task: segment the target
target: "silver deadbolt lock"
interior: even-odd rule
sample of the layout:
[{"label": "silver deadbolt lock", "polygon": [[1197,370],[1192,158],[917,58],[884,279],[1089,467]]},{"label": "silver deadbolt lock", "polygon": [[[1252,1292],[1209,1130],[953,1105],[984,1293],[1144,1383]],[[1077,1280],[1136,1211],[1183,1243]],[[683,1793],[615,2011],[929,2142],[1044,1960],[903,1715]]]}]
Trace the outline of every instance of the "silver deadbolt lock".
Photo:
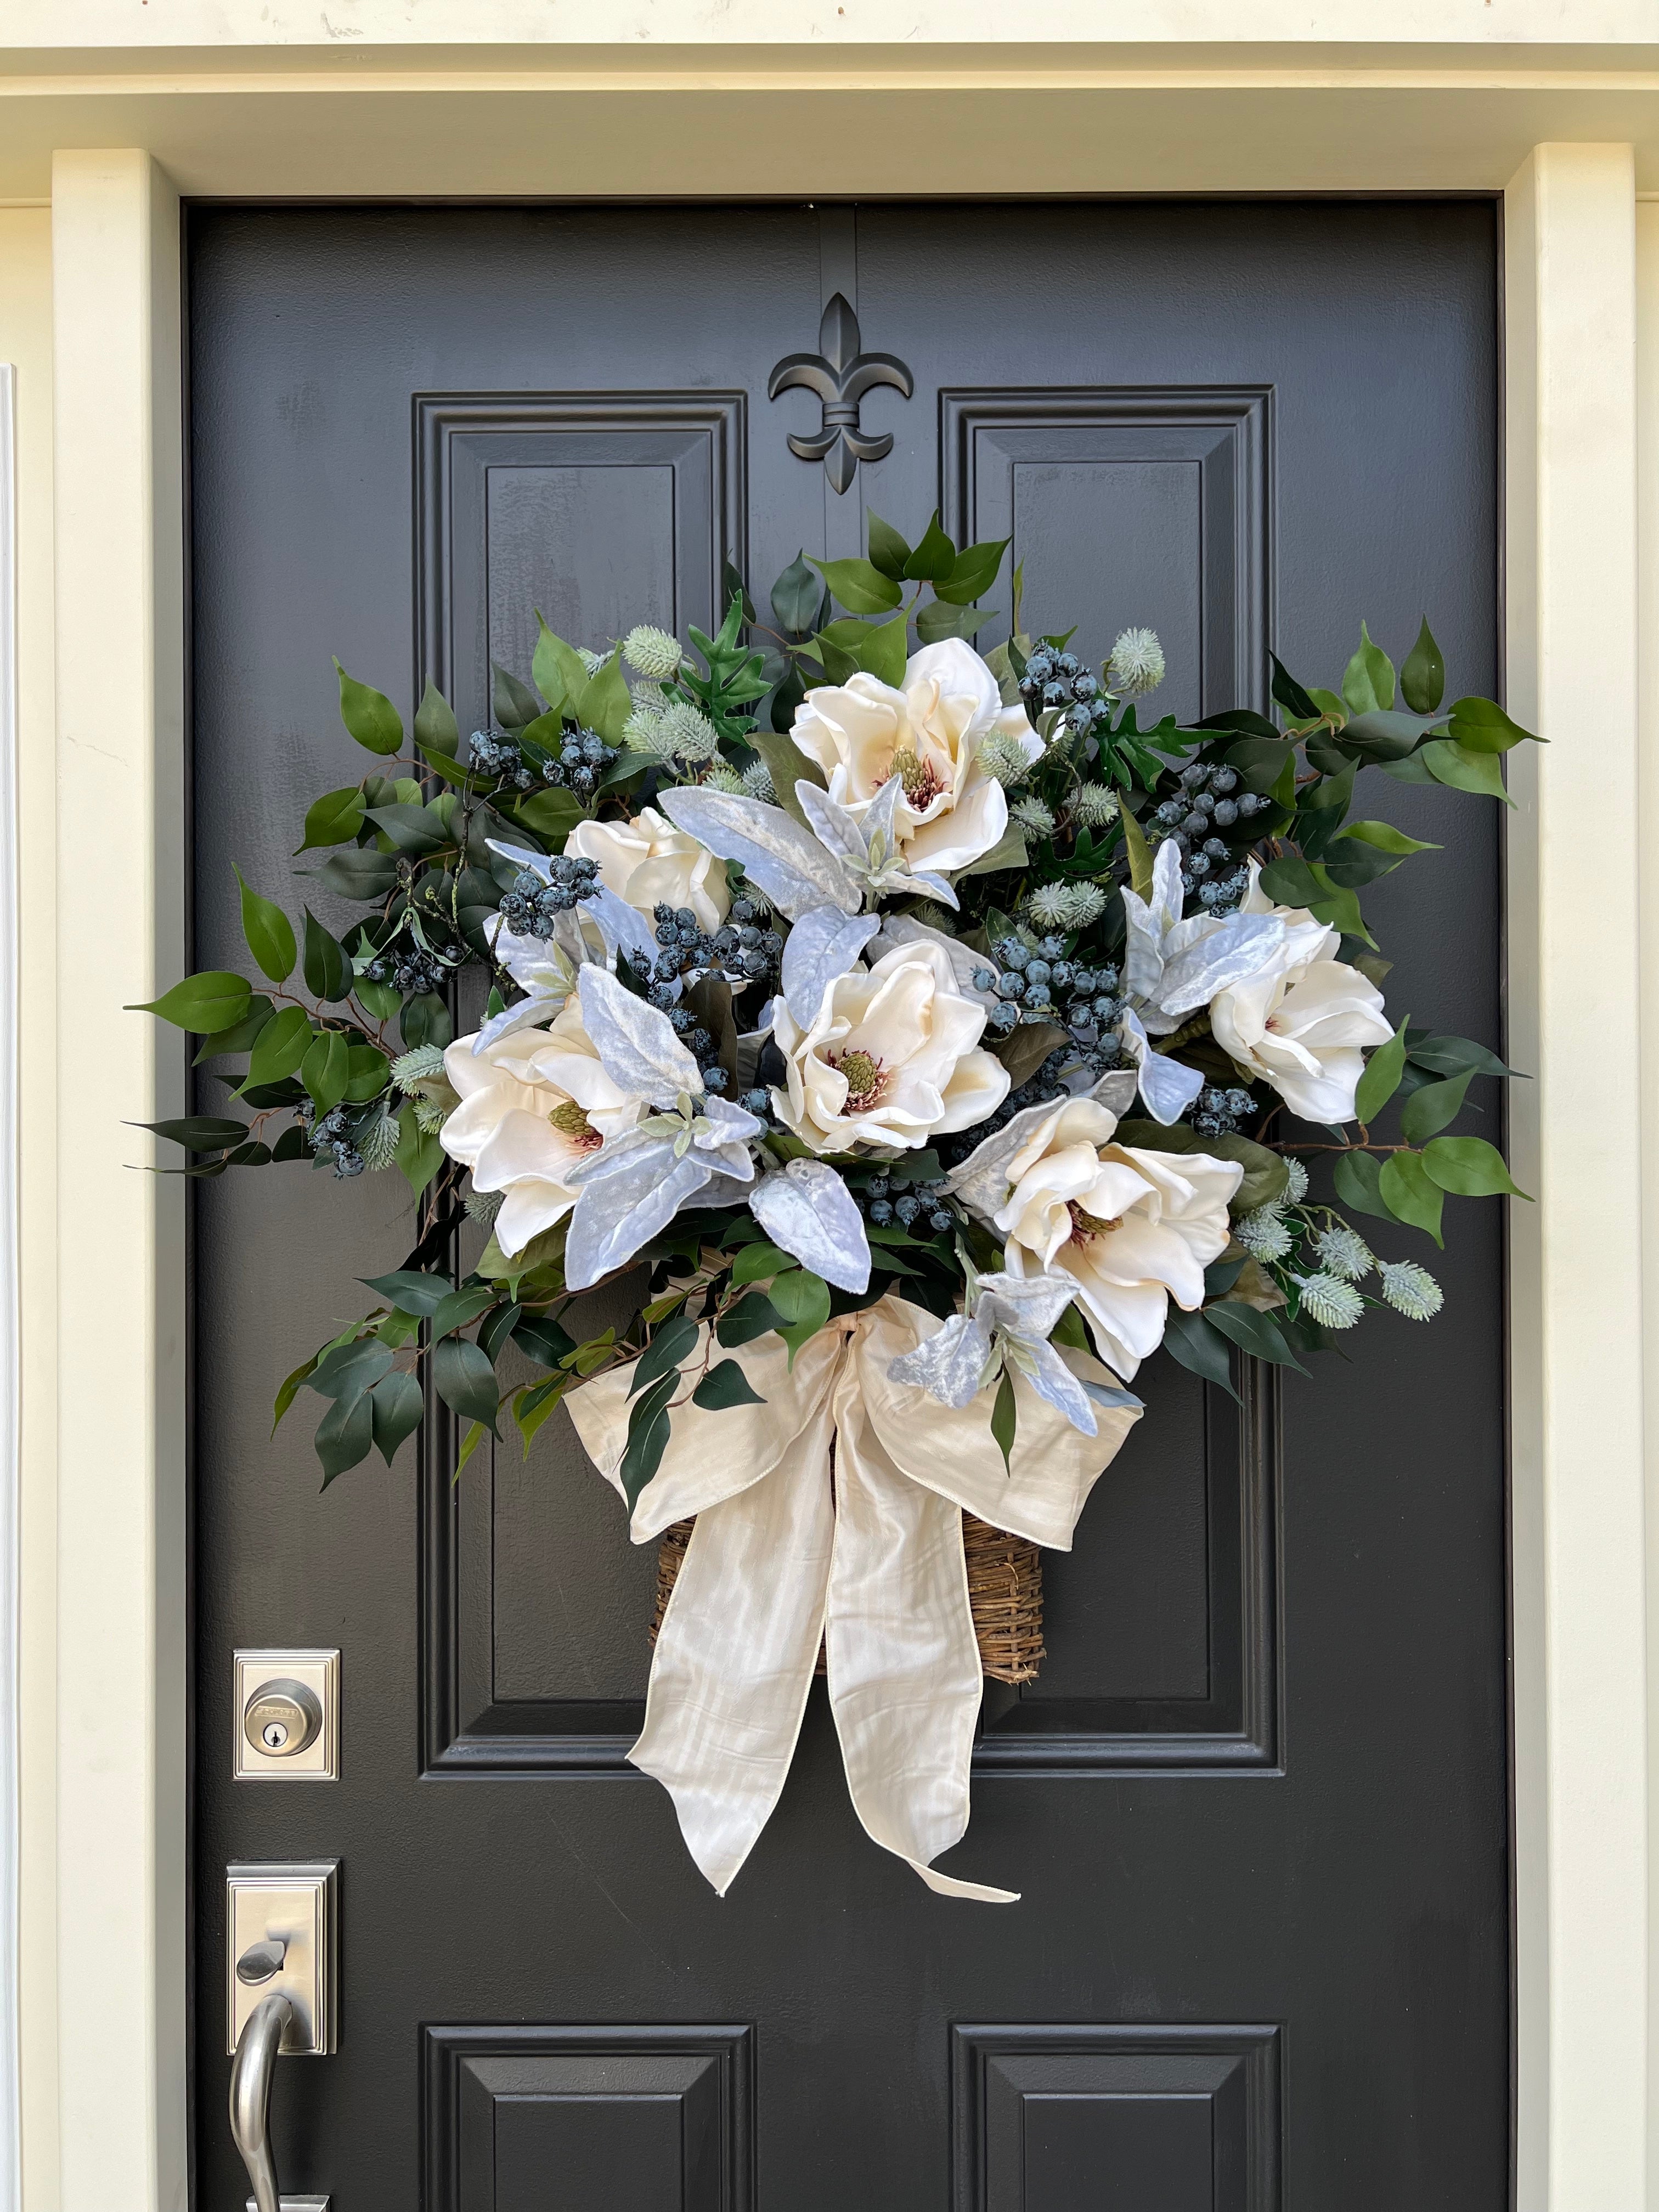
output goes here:
[{"label": "silver deadbolt lock", "polygon": [[315,1741],[322,1727],[322,1708],[314,1691],[302,1681],[281,1678],[263,1684],[246,1706],[243,1725],[251,1746],[270,1757],[290,1757],[303,1752]]}]

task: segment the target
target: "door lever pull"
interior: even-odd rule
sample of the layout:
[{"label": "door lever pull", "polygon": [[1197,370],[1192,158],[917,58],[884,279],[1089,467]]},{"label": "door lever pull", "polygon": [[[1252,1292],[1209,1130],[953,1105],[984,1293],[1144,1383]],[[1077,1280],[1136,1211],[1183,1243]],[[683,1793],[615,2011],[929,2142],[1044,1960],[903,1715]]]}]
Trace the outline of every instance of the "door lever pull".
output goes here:
[{"label": "door lever pull", "polygon": [[250,2014],[237,2043],[230,2075],[229,2113],[232,2135],[252,2181],[256,2212],[282,2212],[278,2183],[269,2138],[269,2109],[272,2073],[283,2032],[294,2013],[291,2000],[279,1991],[263,1999]]}]

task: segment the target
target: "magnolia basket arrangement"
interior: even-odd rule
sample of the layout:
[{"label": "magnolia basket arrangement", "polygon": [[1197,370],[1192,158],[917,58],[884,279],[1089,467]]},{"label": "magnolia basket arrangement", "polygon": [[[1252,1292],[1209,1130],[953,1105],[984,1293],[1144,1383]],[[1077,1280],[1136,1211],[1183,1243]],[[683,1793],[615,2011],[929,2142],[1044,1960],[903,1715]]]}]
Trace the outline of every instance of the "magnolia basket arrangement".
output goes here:
[{"label": "magnolia basket arrangement", "polygon": [[[915,545],[872,515],[867,559],[792,562],[761,616],[729,569],[720,629],[568,644],[542,623],[529,674],[493,671],[493,726],[467,738],[430,682],[408,731],[391,699],[338,669],[340,715],[373,768],[308,809],[299,864],[331,897],[301,919],[242,882],[242,925],[257,975],[195,974],[146,1009],[203,1040],[196,1057],[229,1091],[224,1113],[152,1125],[191,1153],[191,1177],[287,1160],[339,1176],[400,1174],[419,1208],[413,1249],[398,1271],[365,1280],[375,1300],[281,1384],[277,1419],[307,1387],[325,1403],[315,1440],[325,1483],[379,1449],[388,1463],[435,1401],[460,1421],[459,1464],[510,1414],[526,1445],[561,1403],[641,1543],[661,1542],[659,1615],[638,1765],[665,1784],[696,1864],[724,1893],[781,1790],[815,1668],[824,1670],[854,1802],[868,1832],[943,1894],[1007,1899],[931,1865],[963,1832],[982,1673],[1029,1680],[1042,1651],[1037,1546],[1066,1547],[1090,1489],[1142,1412],[1130,1385],[1158,1348],[1224,1390],[1237,1355],[1297,1370],[1381,1306],[1427,1322],[1442,1291],[1415,1260],[1377,1258],[1358,1220],[1405,1225],[1438,1243],[1444,1200],[1515,1189],[1492,1142],[1454,1129],[1473,1079],[1509,1073],[1486,1046],[1394,1019],[1361,894],[1426,846],[1356,804],[1369,771],[1505,801],[1500,757],[1528,735],[1486,698],[1446,699],[1442,656],[1426,622],[1399,670],[1364,629],[1336,690],[1305,686],[1272,659],[1273,719],[1237,708],[1185,726],[1146,710],[1165,671],[1156,635],[1129,628],[1098,668],[1026,626],[1018,570],[1008,579],[1007,642],[977,652],[1006,545],[955,545],[933,516]],[[584,1334],[582,1294],[615,1282],[630,1317]],[[510,1349],[531,1379],[502,1382]]]}]

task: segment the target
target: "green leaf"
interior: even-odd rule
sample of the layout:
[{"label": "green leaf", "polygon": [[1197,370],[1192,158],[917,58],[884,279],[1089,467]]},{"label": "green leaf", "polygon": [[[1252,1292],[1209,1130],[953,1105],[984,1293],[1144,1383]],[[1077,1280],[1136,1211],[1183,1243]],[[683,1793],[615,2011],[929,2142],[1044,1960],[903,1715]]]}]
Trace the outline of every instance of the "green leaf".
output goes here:
[{"label": "green leaf", "polygon": [[1153,856],[1140,825],[1120,793],[1117,801],[1126,849],[1129,858],[1131,872],[1131,887],[1143,901],[1150,896],[1153,878]]},{"label": "green leaf", "polygon": [[413,1049],[428,1043],[443,1047],[452,1041],[453,1034],[453,1020],[444,1000],[436,994],[420,994],[410,998],[403,1007],[398,1025],[405,1048]]},{"label": "green leaf", "polygon": [[324,1472],[323,1487],[367,1457],[373,1444],[373,1406],[370,1394],[366,1389],[351,1397],[340,1399],[330,1407],[320,1420],[314,1435],[313,1447]]},{"label": "green leaf", "polygon": [[272,1437],[301,1389],[307,1382],[319,1363],[319,1354],[313,1354],[283,1379],[276,1395],[273,1405]]},{"label": "green leaf", "polygon": [[742,1249],[732,1270],[731,1283],[736,1288],[787,1272],[800,1264],[796,1258],[769,1241],[748,1243]]},{"label": "green leaf", "polygon": [[1002,1454],[1006,1472],[1011,1472],[1011,1457],[1017,1431],[1017,1405],[1012,1373],[1005,1367],[1000,1380],[990,1421],[991,1432]]},{"label": "green leaf", "polygon": [[771,590],[771,606],[781,629],[790,635],[801,636],[813,630],[817,614],[823,588],[802,552],[781,574]]},{"label": "green leaf", "polygon": [[399,1110],[398,1116],[400,1133],[395,1163],[407,1181],[413,1194],[417,1200],[441,1169],[445,1156],[437,1133],[422,1133],[416,1121],[412,1107],[406,1103]]},{"label": "green leaf", "polygon": [[[1443,1244],[1440,1225],[1443,1200],[1443,1191],[1428,1175],[1422,1155],[1410,1152],[1392,1153],[1383,1160],[1378,1177],[1379,1195],[1392,1214],[1402,1223],[1422,1229],[1439,1245]],[[1467,1140],[1441,1139],[1435,1140],[1442,1144]]]},{"label": "green leaf", "polygon": [[1444,660],[1425,617],[1416,641],[1400,670],[1400,689],[1408,708],[1419,714],[1433,713],[1439,708],[1444,690]]},{"label": "green leaf", "polygon": [[902,688],[908,655],[906,621],[902,615],[885,623],[873,626],[856,654],[861,668],[890,688]]},{"label": "green leaf", "polygon": [[1334,1168],[1334,1182],[1337,1197],[1346,1207],[1391,1221],[1395,1218],[1382,1197],[1379,1186],[1381,1163],[1375,1155],[1357,1149],[1339,1154]]},{"label": "green leaf", "polygon": [[304,841],[296,852],[349,843],[356,836],[364,819],[364,797],[360,787],[353,786],[324,794],[314,801],[305,814]]},{"label": "green leaf", "polygon": [[538,636],[532,659],[532,677],[537,687],[552,711],[557,712],[565,702],[579,696],[587,682],[586,670],[576,649],[552,632],[538,610]]},{"label": "green leaf", "polygon": [[418,1380],[410,1372],[398,1371],[386,1375],[370,1392],[373,1443],[380,1449],[386,1464],[390,1467],[401,1443],[419,1426],[423,1413],[423,1396]]},{"label": "green leaf", "polygon": [[1441,846],[1413,838],[1393,825],[1377,820],[1364,820],[1347,823],[1340,834],[1340,837],[1356,841],[1382,853],[1403,856],[1420,851],[1442,849]]},{"label": "green leaf", "polygon": [[644,1488],[656,1473],[669,1437],[671,1419],[667,1407],[679,1380],[677,1372],[660,1376],[635,1401],[630,1413],[628,1438],[619,1472],[630,1514]]},{"label": "green leaf", "polygon": [[1051,1333],[1051,1341],[1057,1345],[1087,1353],[1091,1349],[1081,1313],[1073,1303],[1066,1307]]},{"label": "green leaf", "polygon": [[431,1341],[435,1344],[467,1325],[499,1301],[500,1293],[492,1284],[466,1285],[449,1291],[431,1313]]},{"label": "green leaf", "polygon": [[571,710],[583,727],[591,729],[612,747],[620,744],[623,731],[633,709],[627,682],[621,671],[619,647],[615,648],[599,671],[586,680]]},{"label": "green leaf", "polygon": [[349,995],[352,985],[351,965],[337,939],[314,917],[308,907],[305,908],[303,969],[307,988],[319,1000],[340,1000]]},{"label": "green leaf", "polygon": [[358,1279],[390,1304],[404,1312],[422,1317],[429,1317],[451,1291],[452,1286],[443,1275],[401,1269],[374,1279]]},{"label": "green leaf", "polygon": [[348,1103],[364,1103],[376,1097],[386,1089],[389,1078],[389,1062],[386,1055],[375,1046],[349,1045],[348,1052],[348,1076],[343,1097]]},{"label": "green leaf", "polygon": [[679,1367],[696,1347],[698,1326],[680,1313],[665,1319],[658,1328],[650,1343],[635,1364],[629,1395],[632,1396],[666,1375],[677,1375]]},{"label": "green leaf", "polygon": [[921,608],[915,619],[919,641],[923,646],[947,638],[969,638],[988,621],[992,619],[993,611],[971,606],[957,607],[937,599]]},{"label": "green leaf", "polygon": [[727,1358],[714,1364],[693,1391],[693,1402],[703,1410],[724,1410],[736,1406],[766,1402],[752,1389],[739,1363]]},{"label": "green leaf", "polygon": [[395,854],[347,848],[332,854],[315,873],[333,892],[354,901],[378,901],[392,890],[398,879],[398,863]]},{"label": "green leaf", "polygon": [[1370,639],[1366,625],[1362,622],[1361,640],[1345,672],[1341,685],[1343,698],[1354,715],[1391,711],[1394,706],[1395,683],[1394,666],[1386,653]]},{"label": "green leaf", "polygon": [[311,1018],[302,1007],[284,1007],[268,1021],[252,1052],[242,1090],[280,1081],[300,1068],[310,1048],[313,1035]]},{"label": "green leaf", "polygon": [[872,562],[860,558],[823,562],[807,556],[823,576],[836,600],[854,614],[872,615],[890,611],[899,605],[903,594],[898,582],[883,574]]},{"label": "green leaf", "polygon": [[1403,1073],[1406,1053],[1405,1036],[1407,1023],[1403,1018],[1393,1039],[1374,1050],[1356,1089],[1355,1116],[1361,1124],[1369,1124],[1397,1091]]},{"label": "green leaf", "polygon": [[401,719],[392,703],[384,694],[351,678],[336,658],[333,664],[337,672],[341,720],[355,740],[373,752],[384,756],[394,756],[401,750],[404,732]]},{"label": "green leaf", "polygon": [[298,1072],[320,1115],[326,1113],[343,1098],[349,1075],[349,1050],[345,1037],[337,1030],[318,1033],[305,1054]]},{"label": "green leaf", "polygon": [[1455,1078],[1426,1085],[1409,1097],[1401,1112],[1401,1132],[1410,1144],[1422,1145],[1448,1126],[1461,1111],[1473,1071],[1468,1071]]},{"label": "green leaf", "polygon": [[[872,510],[866,510],[867,544],[870,561],[883,574],[896,581],[902,580],[912,549],[900,533]],[[799,627],[785,623],[785,628]]]},{"label": "green leaf", "polygon": [[1443,785],[1498,799],[1503,803],[1513,806],[1504,785],[1497,753],[1471,750],[1453,740],[1444,739],[1428,742],[1421,748],[1420,757],[1434,779]]},{"label": "green leaf", "polygon": [[513,810],[515,818],[550,846],[561,845],[580,821],[586,817],[581,802],[574,793],[562,787],[541,792],[519,802]]},{"label": "green leaf", "polygon": [[803,1267],[776,1278],[769,1292],[770,1302],[781,1319],[779,1334],[788,1346],[790,1368],[800,1347],[829,1320],[830,1304],[828,1285],[821,1276]]},{"label": "green leaf", "polygon": [[[486,1431],[485,1425],[479,1421],[474,1421],[469,1426],[462,1437],[457,1458],[453,1480],[459,1481],[459,1476],[482,1441]],[[489,1433],[495,1434],[491,1429]]]},{"label": "green leaf", "polygon": [[192,1152],[216,1151],[245,1139],[249,1135],[246,1125],[238,1121],[206,1116],[182,1118],[131,1125],[143,1127]]},{"label": "green leaf", "polygon": [[964,866],[951,870],[952,878],[957,881],[976,875],[999,872],[1025,868],[1029,857],[1024,832],[1018,823],[1011,822],[995,844]]},{"label": "green leaf", "polygon": [[1241,1302],[1225,1301],[1204,1308],[1204,1318],[1245,1352],[1272,1364],[1289,1366],[1305,1375],[1307,1370],[1302,1367],[1273,1317]]},{"label": "green leaf", "polygon": [[149,1012],[192,1035],[216,1035],[236,1025],[246,1018],[252,994],[246,979],[224,971],[203,971],[179,982],[155,1001],[129,1006],[124,1010]]},{"label": "green leaf", "polygon": [[910,552],[904,567],[904,577],[912,581],[928,581],[936,585],[951,578],[957,557],[953,543],[941,527],[939,513],[935,510],[918,545]]},{"label": "green leaf", "polygon": [[1290,674],[1276,654],[1269,652],[1273,669],[1272,696],[1297,723],[1319,720],[1321,711],[1304,688]]},{"label": "green leaf", "polygon": [[308,1379],[310,1387],[324,1396],[337,1400],[354,1398],[374,1386],[392,1364],[393,1352],[373,1335],[330,1346],[320,1358]]},{"label": "green leaf", "polygon": [[1171,1304],[1169,1310],[1163,1342],[1164,1347],[1179,1364],[1224,1389],[1237,1401],[1239,1395],[1232,1382],[1230,1340],[1212,1325],[1203,1312],[1188,1313]]},{"label": "green leaf", "polygon": [[1515,1073],[1486,1047],[1469,1040],[1448,1035],[1425,1035],[1408,1038],[1408,1058],[1419,1066],[1445,1075],[1457,1074],[1466,1068],[1476,1073],[1506,1079]]},{"label": "green leaf", "polygon": [[1295,855],[1286,855],[1273,861],[1261,870],[1259,880],[1261,891],[1277,903],[1308,909],[1322,895],[1322,886],[1312,866]]},{"label": "green leaf", "polygon": [[384,832],[398,851],[418,856],[430,854],[454,842],[446,822],[434,808],[408,802],[367,809],[368,818]]},{"label": "green leaf", "polygon": [[[498,1360],[504,1343],[510,1340],[514,1330],[521,1315],[522,1308],[516,1303],[500,1303],[483,1320],[477,1331],[477,1340],[480,1348],[494,1365]],[[434,1340],[437,1332],[434,1321]]]},{"label": "green leaf", "polygon": [[481,1349],[469,1340],[451,1335],[436,1346],[432,1356],[432,1380],[440,1396],[460,1417],[478,1421],[495,1433],[499,1401],[498,1386],[493,1365]]},{"label": "green leaf", "polygon": [[1377,709],[1352,717],[1340,734],[1342,750],[1360,754],[1367,763],[1385,766],[1415,754],[1428,730],[1435,726],[1436,717],[1412,715],[1396,711]]},{"label": "green leaf", "polygon": [[544,1367],[554,1368],[574,1348],[574,1341],[557,1322],[545,1313],[533,1312],[522,1315],[512,1332],[512,1341],[524,1354]]},{"label": "green leaf", "polygon": [[227,1054],[236,1054],[251,1051],[273,1012],[273,1001],[264,994],[251,994],[246,1015],[229,1029],[211,1035],[193,1056],[193,1066]]},{"label": "green leaf", "polygon": [[734,1349],[779,1328],[781,1317],[769,1297],[753,1290],[736,1304],[715,1325],[716,1341],[724,1348]]},{"label": "green leaf", "polygon": [[532,1441],[543,1424],[555,1410],[573,1378],[568,1376],[551,1376],[522,1388],[514,1397],[513,1407],[514,1418],[522,1437],[526,1459]]},{"label": "green leaf", "polygon": [[492,660],[491,702],[495,715],[503,728],[514,732],[535,721],[543,711],[540,701],[528,685]]},{"label": "green leaf", "polygon": [[981,597],[994,582],[1010,539],[987,541],[965,548],[956,557],[947,580],[933,581],[937,599],[956,605],[966,605]]},{"label": "green leaf", "polygon": [[453,710],[428,676],[414,723],[414,736],[416,743],[425,753],[435,753],[446,760],[454,760],[459,753],[459,732]]},{"label": "green leaf", "polygon": [[1449,738],[1468,752],[1488,755],[1499,754],[1524,741],[1544,742],[1511,720],[1497,703],[1474,696],[1455,701],[1450,713]]},{"label": "green leaf", "polygon": [[1511,1194],[1531,1200],[1512,1180],[1500,1152],[1485,1139],[1468,1137],[1437,1137],[1425,1149],[1422,1163],[1428,1178],[1439,1190],[1462,1195]]}]

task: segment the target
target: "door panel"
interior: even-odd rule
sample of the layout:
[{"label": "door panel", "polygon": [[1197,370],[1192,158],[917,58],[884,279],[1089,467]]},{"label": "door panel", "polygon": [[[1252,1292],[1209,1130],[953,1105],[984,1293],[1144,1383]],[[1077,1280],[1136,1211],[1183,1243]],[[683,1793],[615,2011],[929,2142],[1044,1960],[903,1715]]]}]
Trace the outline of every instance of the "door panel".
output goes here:
[{"label": "door panel", "polygon": [[[778,1812],[727,1899],[715,1899],[684,1857],[666,1796],[625,1764],[642,1709],[654,1568],[558,1414],[525,1459],[512,1442],[453,1476],[453,1429],[318,1492],[302,1407],[269,1440],[272,1389],[410,1240],[392,1181],[287,1170],[194,1187],[198,2202],[244,2201],[224,2120],[222,1869],[229,1860],[343,1859],[340,2053],[278,2067],[274,2121],[285,2187],[331,2191],[336,2212],[610,2207],[626,2212],[1267,2212],[1491,2207],[1506,2203],[1508,2063],[1501,1256],[1496,1209],[1464,1209],[1442,1267],[1448,1310],[1430,1330],[1382,1315],[1310,1382],[1248,1377],[1242,1408],[1161,1358],[1142,1371],[1148,1414],[1091,1500],[1071,1555],[1046,1558],[1048,1662],[1024,1692],[987,1686],[972,1826],[950,1869],[1024,1892],[1000,1911],[935,1899],[858,1828],[820,1688]],[[727,557],[763,593],[793,555],[854,550],[867,508],[914,532],[936,504],[959,537],[1012,537],[1030,618],[1065,626],[1097,658],[1127,623],[1158,628],[1182,714],[1265,701],[1268,643],[1310,677],[1340,670],[1362,617],[1398,646],[1430,611],[1459,688],[1496,681],[1495,220],[1489,205],[1390,204],[193,210],[191,230],[195,964],[240,959],[234,857],[267,892],[286,883],[301,808],[364,766],[337,723],[330,653],[409,705],[430,671],[469,729],[488,714],[490,659],[526,671],[538,608],[562,635],[599,644],[635,620],[708,626]],[[1446,849],[1371,896],[1396,1004],[1498,1041],[1496,812],[1436,790],[1384,783],[1373,809]],[[340,1781],[283,1788],[230,1781],[234,1649],[338,1645],[343,1656]],[[810,395],[764,396],[774,362],[806,349],[836,289],[857,307],[864,346],[905,361],[915,390],[868,394],[863,427],[895,442],[842,496],[785,442],[818,426]]]}]

